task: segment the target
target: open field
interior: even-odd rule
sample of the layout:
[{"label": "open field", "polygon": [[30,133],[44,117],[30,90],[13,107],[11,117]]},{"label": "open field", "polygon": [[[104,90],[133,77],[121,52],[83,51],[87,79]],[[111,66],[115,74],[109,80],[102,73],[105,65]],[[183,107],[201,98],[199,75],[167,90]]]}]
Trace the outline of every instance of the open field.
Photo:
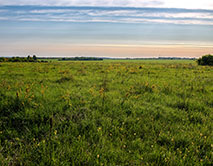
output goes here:
[{"label": "open field", "polygon": [[62,62],[40,63],[0,63],[0,165],[211,165],[213,160],[213,67],[203,66],[198,66],[195,61],[166,61],[162,60],[156,61],[119,61],[105,60],[100,62]]}]

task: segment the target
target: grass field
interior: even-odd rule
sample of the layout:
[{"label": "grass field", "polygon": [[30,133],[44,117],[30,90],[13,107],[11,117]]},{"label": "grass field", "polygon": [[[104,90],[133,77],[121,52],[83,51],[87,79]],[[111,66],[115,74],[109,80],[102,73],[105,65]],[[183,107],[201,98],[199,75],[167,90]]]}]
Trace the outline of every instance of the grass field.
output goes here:
[{"label": "grass field", "polygon": [[213,68],[206,66],[198,66],[195,61],[166,61],[162,60],[156,61],[109,61],[99,62],[62,62],[40,63],[0,63],[0,165],[101,165],[207,165],[211,166],[213,159]]}]

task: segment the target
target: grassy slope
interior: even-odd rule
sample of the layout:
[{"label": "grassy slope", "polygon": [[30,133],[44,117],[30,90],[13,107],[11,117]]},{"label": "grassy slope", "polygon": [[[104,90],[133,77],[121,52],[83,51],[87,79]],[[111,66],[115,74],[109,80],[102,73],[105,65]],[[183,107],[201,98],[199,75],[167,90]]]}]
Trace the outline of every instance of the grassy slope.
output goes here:
[{"label": "grassy slope", "polygon": [[125,61],[81,62],[24,63],[0,63],[0,165],[39,165],[134,165],[203,165],[210,165],[212,160],[213,138],[212,128],[213,124],[213,67],[198,66],[192,61],[137,61],[133,62]]}]

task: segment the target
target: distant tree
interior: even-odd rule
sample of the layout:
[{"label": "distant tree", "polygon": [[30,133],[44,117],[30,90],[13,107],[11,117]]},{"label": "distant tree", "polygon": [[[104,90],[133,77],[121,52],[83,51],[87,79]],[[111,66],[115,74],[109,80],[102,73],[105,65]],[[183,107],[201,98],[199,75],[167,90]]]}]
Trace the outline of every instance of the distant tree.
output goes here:
[{"label": "distant tree", "polygon": [[1,59],[0,57],[0,62],[5,62],[9,59],[7,58],[2,57]]},{"label": "distant tree", "polygon": [[58,60],[60,61],[102,61],[103,59],[103,58],[89,57],[74,57],[70,58],[62,58]]},{"label": "distant tree", "polygon": [[36,61],[37,61],[37,59],[36,55],[33,55],[33,60]]},{"label": "distant tree", "polygon": [[203,56],[197,60],[198,65],[206,65],[213,66],[213,55],[206,55],[204,56]]},{"label": "distant tree", "polygon": [[6,58],[2,57],[2,59],[0,56],[0,62],[40,62],[36,56],[34,55],[33,57],[27,56],[29,57],[18,57]]}]

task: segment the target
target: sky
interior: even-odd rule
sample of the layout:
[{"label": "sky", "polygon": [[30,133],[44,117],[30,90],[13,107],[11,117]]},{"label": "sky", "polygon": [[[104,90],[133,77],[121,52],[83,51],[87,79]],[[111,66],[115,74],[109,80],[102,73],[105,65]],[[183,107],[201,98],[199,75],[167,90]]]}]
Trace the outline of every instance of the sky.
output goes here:
[{"label": "sky", "polygon": [[148,57],[199,57],[205,54],[209,54],[213,53],[213,0],[204,0],[200,1],[196,0],[117,0],[37,0],[18,0],[14,1],[4,0],[0,0],[0,56],[19,56],[36,55],[42,57],[88,56],[109,57],[127,57],[131,58]]}]

